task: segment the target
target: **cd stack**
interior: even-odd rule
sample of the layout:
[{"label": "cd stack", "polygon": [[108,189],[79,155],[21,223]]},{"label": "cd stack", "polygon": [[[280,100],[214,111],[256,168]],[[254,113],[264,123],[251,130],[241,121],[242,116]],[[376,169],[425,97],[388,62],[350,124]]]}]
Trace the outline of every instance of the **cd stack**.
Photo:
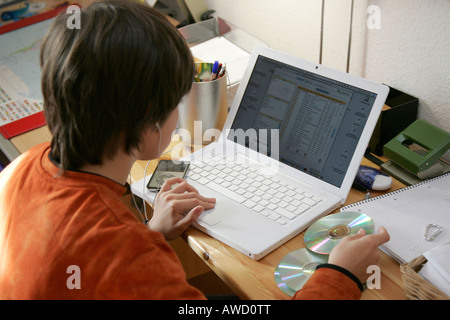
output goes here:
[{"label": "cd stack", "polygon": [[372,234],[374,230],[374,225],[372,219],[368,216],[359,212],[341,212],[327,216],[312,224],[306,231],[304,237],[305,248],[294,251],[285,256],[281,261],[277,267],[274,274],[275,281],[278,287],[288,295],[293,296],[296,291],[300,290],[315,271],[316,267],[321,264],[327,263],[328,257],[332,250],[344,237],[356,234],[361,228],[365,230],[366,234]]}]

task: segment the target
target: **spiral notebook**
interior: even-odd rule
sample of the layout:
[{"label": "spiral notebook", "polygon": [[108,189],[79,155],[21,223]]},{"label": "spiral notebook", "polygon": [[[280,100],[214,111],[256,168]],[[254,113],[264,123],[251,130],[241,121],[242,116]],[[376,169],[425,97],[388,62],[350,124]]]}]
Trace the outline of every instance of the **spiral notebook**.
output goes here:
[{"label": "spiral notebook", "polygon": [[[421,256],[424,252],[434,247],[450,242],[450,172],[438,177],[376,197],[361,201],[341,208],[341,211],[358,211],[366,214],[373,219],[377,231],[379,226],[384,226],[390,234],[390,241],[379,248],[393,257],[400,263],[406,263],[417,257]],[[443,230],[433,241],[425,240],[426,227],[430,224],[439,225]],[[432,234],[437,228],[431,228],[427,231]]]}]

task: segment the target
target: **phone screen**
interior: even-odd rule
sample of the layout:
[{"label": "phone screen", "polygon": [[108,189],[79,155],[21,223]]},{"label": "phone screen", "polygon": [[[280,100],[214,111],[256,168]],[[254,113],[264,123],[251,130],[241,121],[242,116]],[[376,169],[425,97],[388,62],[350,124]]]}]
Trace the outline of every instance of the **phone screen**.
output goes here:
[{"label": "phone screen", "polygon": [[179,162],[175,163],[171,160],[160,160],[150,180],[147,185],[147,189],[155,190],[159,189],[163,184],[165,180],[174,177],[184,178],[189,167],[189,162]]}]

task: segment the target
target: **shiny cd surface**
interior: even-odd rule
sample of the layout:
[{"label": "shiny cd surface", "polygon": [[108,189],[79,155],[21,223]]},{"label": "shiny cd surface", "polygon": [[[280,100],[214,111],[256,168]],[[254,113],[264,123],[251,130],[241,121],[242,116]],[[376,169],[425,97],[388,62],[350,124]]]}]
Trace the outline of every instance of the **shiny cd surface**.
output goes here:
[{"label": "shiny cd surface", "polygon": [[341,213],[332,214],[319,220],[309,227],[305,233],[304,238],[305,246],[312,251],[319,254],[329,254],[334,247],[346,236],[356,234],[361,228],[365,230],[367,234],[372,234],[374,231],[374,224],[371,218],[368,216],[359,212],[339,212]]},{"label": "shiny cd surface", "polygon": [[317,266],[328,262],[328,256],[316,254],[304,248],[292,252],[288,254],[281,260],[274,273],[274,278],[276,283],[280,290],[292,297],[297,291],[301,289],[314,272]]}]

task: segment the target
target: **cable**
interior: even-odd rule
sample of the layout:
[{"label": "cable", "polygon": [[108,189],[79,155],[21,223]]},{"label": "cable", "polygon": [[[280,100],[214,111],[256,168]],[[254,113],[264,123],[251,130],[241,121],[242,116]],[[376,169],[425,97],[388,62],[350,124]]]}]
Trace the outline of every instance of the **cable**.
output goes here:
[{"label": "cable", "polygon": [[[135,198],[134,193],[132,193],[132,197],[134,204],[138,211],[145,225],[149,222],[149,221],[146,208],[145,196],[146,178],[147,170],[151,160],[148,160],[144,170],[143,186],[142,195],[143,206],[144,212],[144,216],[138,206]],[[156,129],[157,127],[159,133],[158,152],[158,164],[160,160],[161,133],[161,130],[159,124],[160,123],[156,123]],[[132,181],[131,177],[131,173],[130,172],[129,177],[130,182]],[[154,208],[154,203],[156,196],[153,200],[152,205]]]},{"label": "cable", "polygon": [[[145,180],[148,166],[150,162],[149,160],[144,171],[143,190],[143,202],[145,219],[144,224],[145,222],[146,226],[149,221],[147,214],[145,199],[145,192],[146,182]],[[159,135],[158,148],[158,156],[157,163],[159,163],[161,154],[160,147],[161,149],[161,131],[159,123],[156,123],[156,127],[158,130]],[[160,189],[160,187],[158,187],[156,191],[156,194],[152,202],[152,206],[154,209],[155,199],[156,201],[156,196]]]},{"label": "cable", "polygon": [[[142,221],[145,221],[145,219],[140,209],[137,204],[134,193],[132,191],[131,194],[132,196],[133,202],[141,217]],[[129,180],[131,183],[131,174],[129,174]]]},{"label": "cable", "polygon": [[[152,160],[148,160],[144,170],[143,187],[142,193],[143,195],[142,199],[143,203],[144,213],[143,215],[137,204],[134,194],[132,192],[132,196],[134,204],[138,211],[145,225],[149,222],[149,221],[146,208],[145,193],[146,189],[146,180],[148,167],[151,161]],[[183,149],[189,153],[191,153],[191,149],[190,151],[187,146],[183,145],[178,145],[168,150],[163,153],[160,153],[161,145],[161,130],[159,125],[157,122],[156,127],[157,128],[159,133],[158,152],[158,157],[157,161],[159,164],[160,160],[160,156],[168,153],[174,150],[174,149],[182,147]],[[152,206],[154,209],[154,204],[156,199],[156,195],[152,202]],[[158,187],[155,192],[157,194],[160,190],[161,187]],[[131,183],[131,175],[129,175],[129,179]]]},{"label": "cable", "polygon": [[[144,224],[147,224],[149,220],[148,219],[146,207],[145,196],[145,189],[146,183],[145,178],[146,180],[146,175],[147,169],[151,161],[149,160],[146,165],[145,169],[144,170],[143,190],[143,196],[142,200],[143,202],[143,206],[145,218],[143,217]],[[158,161],[159,163],[159,159],[158,157]]]}]

